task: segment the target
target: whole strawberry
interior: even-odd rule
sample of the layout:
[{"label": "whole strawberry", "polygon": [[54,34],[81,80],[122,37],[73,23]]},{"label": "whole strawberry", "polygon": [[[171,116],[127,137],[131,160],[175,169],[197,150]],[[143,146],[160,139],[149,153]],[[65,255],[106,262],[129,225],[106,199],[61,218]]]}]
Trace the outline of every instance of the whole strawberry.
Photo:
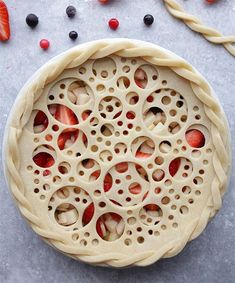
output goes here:
[{"label": "whole strawberry", "polygon": [[0,41],[5,41],[9,40],[10,36],[10,29],[9,20],[9,16],[6,4],[2,1],[0,1]]}]

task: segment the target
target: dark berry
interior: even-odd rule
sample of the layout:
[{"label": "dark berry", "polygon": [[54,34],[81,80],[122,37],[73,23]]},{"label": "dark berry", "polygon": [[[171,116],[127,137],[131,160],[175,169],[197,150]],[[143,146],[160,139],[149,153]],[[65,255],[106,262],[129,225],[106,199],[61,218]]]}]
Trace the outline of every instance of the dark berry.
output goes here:
[{"label": "dark berry", "polygon": [[78,36],[78,33],[76,31],[72,31],[69,33],[69,37],[73,40],[76,40]]},{"label": "dark berry", "polygon": [[145,14],[144,21],[145,25],[149,26],[153,24],[154,20],[154,17],[152,15],[148,14],[146,16]]},{"label": "dark berry", "polygon": [[109,20],[109,27],[114,30],[116,30],[119,26],[119,21],[115,18],[113,18]]},{"label": "dark berry", "polygon": [[39,21],[37,16],[34,14],[29,14],[26,18],[26,22],[28,25],[29,26],[32,28],[36,27],[37,26]]},{"label": "dark berry", "polygon": [[73,18],[76,14],[76,8],[73,6],[68,6],[66,10],[66,12],[69,18]]}]

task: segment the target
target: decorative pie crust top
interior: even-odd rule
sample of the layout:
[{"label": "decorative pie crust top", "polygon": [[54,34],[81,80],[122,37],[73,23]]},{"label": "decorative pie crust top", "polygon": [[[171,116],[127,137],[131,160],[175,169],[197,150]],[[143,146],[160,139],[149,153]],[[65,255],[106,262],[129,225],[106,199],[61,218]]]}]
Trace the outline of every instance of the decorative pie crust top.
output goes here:
[{"label": "decorative pie crust top", "polygon": [[61,55],[44,66],[28,83],[23,89],[16,103],[9,122],[6,143],[7,155],[6,161],[9,184],[21,212],[36,232],[52,245],[64,253],[81,260],[92,263],[119,267],[131,265],[148,265],[163,257],[170,257],[180,252],[186,243],[200,234],[209,220],[221,206],[221,196],[225,190],[230,163],[229,136],[225,118],[206,81],[187,63],[173,54],[156,46],[141,42],[125,40],[104,40],[82,45]]}]

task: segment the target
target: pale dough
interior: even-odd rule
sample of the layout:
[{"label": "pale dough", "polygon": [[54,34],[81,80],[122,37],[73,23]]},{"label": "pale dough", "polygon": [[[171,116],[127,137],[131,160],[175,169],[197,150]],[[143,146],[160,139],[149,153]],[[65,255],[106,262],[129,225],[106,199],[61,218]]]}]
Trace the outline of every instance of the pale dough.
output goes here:
[{"label": "pale dough", "polygon": [[[33,230],[51,245],[68,255],[89,263],[117,267],[134,265],[143,266],[151,264],[161,258],[172,257],[181,251],[187,242],[198,236],[221,206],[221,198],[227,186],[230,164],[230,138],[225,116],[205,79],[189,64],[179,57],[157,46],[144,42],[119,39],[96,41],[78,46],[64,53],[47,63],[32,77],[21,91],[13,109],[8,124],[5,143],[6,157],[6,173],[11,191],[23,216],[27,219]],[[106,240],[101,239],[96,230],[96,223],[100,216],[109,212],[120,215],[117,226],[110,218],[103,230],[109,229],[109,234]],[[56,119],[54,105],[65,105],[75,114],[73,127],[63,124]],[[199,129],[205,137],[205,145],[196,149],[189,146],[184,134],[191,129]],[[54,161],[53,165],[45,170],[36,165],[32,158],[41,151],[51,155]],[[34,119],[36,114],[35,110],[42,110],[49,120],[46,128],[34,127]],[[80,130],[60,148],[59,141],[60,134],[72,129]],[[85,226],[83,218],[84,209],[93,203],[95,211],[91,221]],[[174,158],[180,158],[181,164],[177,173],[173,177],[169,172],[169,166]],[[113,190],[103,191],[104,179],[107,174],[112,177]],[[128,168],[119,172],[116,165],[128,161]],[[147,210],[146,205],[158,205],[158,211]],[[147,154],[147,158],[138,157],[140,149]],[[137,187],[142,189],[138,194],[132,193]],[[137,77],[141,81],[142,87],[138,87]]]}]

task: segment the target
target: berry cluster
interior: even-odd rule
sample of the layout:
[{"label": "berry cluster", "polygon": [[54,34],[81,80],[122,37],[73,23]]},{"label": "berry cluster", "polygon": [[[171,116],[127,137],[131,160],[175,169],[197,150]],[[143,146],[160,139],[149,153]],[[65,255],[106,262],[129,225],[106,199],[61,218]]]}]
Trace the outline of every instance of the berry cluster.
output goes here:
[{"label": "berry cluster", "polygon": [[[9,17],[7,7],[4,1],[0,1],[0,41],[5,41],[9,40],[10,36],[10,30]],[[39,19],[37,15],[31,13],[31,14],[27,15],[26,20],[27,25],[33,29],[34,28],[39,24]],[[71,19],[75,17],[77,12],[76,8],[71,5],[66,8],[66,12],[67,16]],[[117,18],[111,18],[108,22],[110,29],[114,30],[118,29],[118,28],[120,24]],[[154,21],[154,17],[152,15],[148,14],[144,16],[143,21],[146,26],[150,26],[152,25]],[[40,42],[40,47],[45,50],[49,48],[50,44],[50,42],[46,39],[42,39]],[[76,40],[79,34],[75,31],[70,31],[69,36],[72,40]],[[218,1],[216,0],[203,0],[208,4],[213,4]],[[107,4],[112,0],[97,0],[102,4]]]}]

